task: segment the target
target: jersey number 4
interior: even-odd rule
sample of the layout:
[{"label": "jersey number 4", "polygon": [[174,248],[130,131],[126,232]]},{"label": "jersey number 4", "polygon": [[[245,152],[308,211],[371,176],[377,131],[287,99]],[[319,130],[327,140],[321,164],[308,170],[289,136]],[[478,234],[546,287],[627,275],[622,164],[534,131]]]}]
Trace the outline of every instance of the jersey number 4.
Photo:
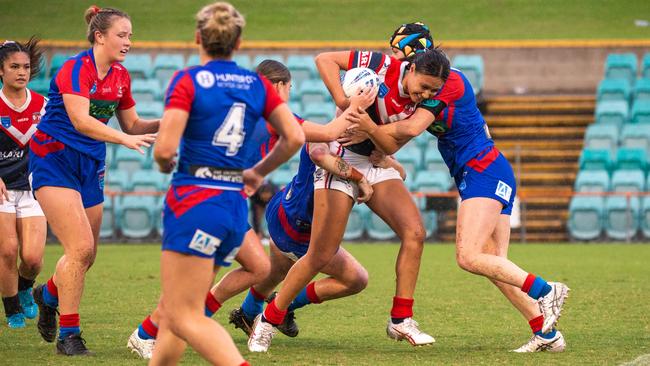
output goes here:
[{"label": "jersey number 4", "polygon": [[246,109],[246,104],[242,103],[233,103],[225,119],[215,133],[213,137],[212,145],[217,146],[222,146],[226,147],[226,156],[232,156],[236,155],[243,144],[245,135],[244,126],[244,121]]}]

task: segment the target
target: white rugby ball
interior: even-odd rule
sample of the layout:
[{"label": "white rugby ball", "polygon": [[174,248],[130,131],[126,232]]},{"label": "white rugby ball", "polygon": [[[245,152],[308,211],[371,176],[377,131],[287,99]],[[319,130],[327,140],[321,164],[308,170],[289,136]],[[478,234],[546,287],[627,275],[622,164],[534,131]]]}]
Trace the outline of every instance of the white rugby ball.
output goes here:
[{"label": "white rugby ball", "polygon": [[374,90],[374,96],[376,96],[380,82],[378,75],[372,69],[361,67],[348,70],[345,74],[342,81],[342,87],[345,94],[348,98],[354,95],[357,95],[363,92],[368,88]]}]

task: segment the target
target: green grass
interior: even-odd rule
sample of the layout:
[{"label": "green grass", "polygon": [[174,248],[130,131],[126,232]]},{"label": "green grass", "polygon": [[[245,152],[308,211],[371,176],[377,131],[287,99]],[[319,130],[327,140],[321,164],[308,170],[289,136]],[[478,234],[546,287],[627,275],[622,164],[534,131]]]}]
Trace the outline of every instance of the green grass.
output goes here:
[{"label": "green grass", "polygon": [[[400,23],[420,20],[429,24],[437,40],[520,39],[587,39],[620,38],[641,39],[650,37],[650,27],[635,27],[634,20],[650,18],[650,2],[643,0],[629,0],[622,6],[619,1],[607,0],[536,0],[532,1],[520,0],[393,0],[389,1],[363,0],[352,1],[346,0],[233,0],[232,2],[247,18],[245,38],[255,40],[385,40]],[[46,39],[84,40],[86,35],[83,12],[92,2],[76,0],[61,1],[49,0],[29,0],[25,2],[10,0],[0,0],[0,38],[25,38],[35,33]],[[134,40],[164,40],[191,41],[193,36],[193,16],[200,7],[209,2],[205,0],[169,1],[145,0],[114,0],[100,5],[117,7],[128,12],[134,21]]]},{"label": "green grass", "polygon": [[[229,330],[244,356],[254,365],[474,365],[515,364],[591,365],[618,364],[650,352],[650,316],[647,310],[650,288],[650,245],[514,245],[510,256],[524,268],[553,280],[565,281],[573,289],[560,325],[568,344],[568,351],[562,354],[513,355],[507,351],[524,343],[529,337],[528,325],[487,280],[461,271],[454,263],[454,247],[447,245],[430,245],[426,247],[415,301],[415,316],[422,328],[436,337],[437,343],[433,347],[414,348],[403,342],[397,343],[386,338],[384,328],[393,294],[394,278],[393,267],[398,245],[347,245],[349,249],[370,272],[369,288],[357,296],[303,308],[296,315],[302,331],[294,340],[278,334],[268,354],[252,354],[247,351],[245,336],[227,324],[227,313],[241,302],[241,296],[227,302],[215,318]],[[54,345],[43,342],[38,335],[34,321],[29,321],[26,330],[9,330],[4,324],[0,326],[0,363],[8,365],[28,364],[53,365],[79,364],[136,365],[145,364],[125,349],[126,339],[134,328],[155,305],[159,287],[158,262],[160,248],[156,245],[102,245],[95,265],[89,274],[81,311],[82,327],[89,346],[98,355],[88,359],[70,359],[54,355]],[[60,246],[48,246],[42,280],[50,275],[61,251]],[[194,352],[186,352],[184,364],[202,363]]]}]

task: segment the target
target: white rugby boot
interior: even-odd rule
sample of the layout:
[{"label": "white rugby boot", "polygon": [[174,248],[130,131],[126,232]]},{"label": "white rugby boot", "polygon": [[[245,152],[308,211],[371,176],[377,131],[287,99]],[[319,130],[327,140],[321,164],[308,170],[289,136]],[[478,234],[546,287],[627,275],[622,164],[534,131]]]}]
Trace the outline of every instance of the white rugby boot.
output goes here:
[{"label": "white rugby boot", "polygon": [[155,344],[156,340],[154,339],[148,339],[148,340],[140,338],[138,333],[138,329],[136,328],[129,338],[127,344],[127,348],[131,349],[132,352],[137,354],[142,358],[147,360],[151,359]]},{"label": "white rugby boot", "polygon": [[420,346],[432,344],[436,341],[432,336],[425,333],[420,330],[416,321],[409,317],[410,318],[405,318],[403,322],[395,325],[389,317],[386,329],[387,335],[391,338],[398,341],[407,340],[412,346]]},{"label": "white rugby boot", "polygon": [[556,336],[550,339],[546,339],[542,337],[534,334],[528,342],[517,349],[516,349],[511,352],[519,353],[523,353],[542,352],[546,351],[551,352],[562,352],[565,350],[566,344],[563,336],[560,331],[556,331]]},{"label": "white rugby boot", "polygon": [[275,332],[274,326],[270,323],[262,321],[262,314],[259,314],[255,319],[250,336],[248,342],[248,347],[249,351],[254,352],[267,352],[271,344],[271,342]]},{"label": "white rugby boot", "polygon": [[554,328],[561,315],[562,308],[566,298],[568,297],[569,288],[565,284],[558,282],[548,282],[552,289],[549,293],[538,300],[540,310],[545,319],[542,328],[542,333],[547,333]]}]

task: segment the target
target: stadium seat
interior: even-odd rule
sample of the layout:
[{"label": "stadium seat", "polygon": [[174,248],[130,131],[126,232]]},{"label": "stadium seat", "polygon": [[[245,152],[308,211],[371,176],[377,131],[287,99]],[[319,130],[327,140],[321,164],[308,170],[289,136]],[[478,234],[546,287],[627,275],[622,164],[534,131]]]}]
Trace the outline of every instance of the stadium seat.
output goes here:
[{"label": "stadium seat", "polygon": [[607,171],[603,170],[583,170],[578,173],[575,181],[574,188],[575,192],[605,192],[609,191],[610,187],[610,179]]},{"label": "stadium seat", "polygon": [[292,156],[287,162],[287,166],[288,170],[296,174],[300,165],[300,162],[301,150],[300,150]]},{"label": "stadium seat", "polygon": [[314,57],[310,55],[289,55],[287,59],[287,66],[291,73],[292,79],[292,83],[298,85],[302,83],[303,81],[318,77],[318,72],[314,62]]},{"label": "stadium seat", "polygon": [[371,211],[366,217],[366,227],[368,235],[371,239],[376,240],[384,240],[384,241],[393,239],[397,236],[392,229],[378,216]]},{"label": "stadium seat", "polygon": [[131,86],[131,92],[134,99],[137,103],[158,101],[162,99],[162,92],[161,88],[160,83],[157,79],[137,79],[132,81]]},{"label": "stadium seat", "polygon": [[126,171],[118,170],[108,170],[105,175],[105,183],[104,185],[106,190],[117,192],[124,192],[128,190],[129,184],[129,176]]},{"label": "stadium seat", "polygon": [[644,78],[649,78],[650,80],[650,52],[646,52],[648,53],[645,53],[643,58],[642,61],[642,70],[641,77]]},{"label": "stadium seat", "polygon": [[602,101],[597,104],[595,112],[595,122],[599,124],[614,124],[619,126],[626,122],[629,116],[628,109],[628,103],[624,101]]},{"label": "stadium seat", "polygon": [[438,221],[437,223],[438,217],[437,212],[433,210],[423,211],[421,213],[426,234],[426,238],[432,237],[434,233],[436,233],[438,226]]},{"label": "stadium seat", "polygon": [[137,151],[122,146],[118,146],[115,152],[115,160],[113,168],[126,173],[130,176],[136,171],[143,169],[150,169],[152,164],[148,153],[141,154]]},{"label": "stadium seat", "polygon": [[330,101],[330,96],[329,92],[321,80],[310,80],[303,81],[302,83],[297,91],[299,96],[299,98],[306,110],[307,104],[314,103],[324,103]]},{"label": "stadium seat", "polygon": [[113,198],[109,196],[105,196],[103,210],[102,221],[100,229],[100,238],[104,239],[113,238],[115,237],[115,207]]},{"label": "stadium seat", "polygon": [[333,103],[312,103],[304,105],[303,113],[303,118],[310,121],[320,123],[326,123],[332,120],[334,116],[335,107]]},{"label": "stadium seat", "polygon": [[430,171],[440,171],[444,172],[449,173],[449,171],[438,149],[427,148],[425,152],[424,163],[424,169]]},{"label": "stadium seat", "polygon": [[641,204],[640,215],[640,224],[642,233],[645,239],[650,239],[650,197],[647,196],[642,198]]},{"label": "stadium seat", "polygon": [[272,173],[269,179],[272,183],[281,188],[287,185],[292,179],[296,172],[297,171],[291,171],[287,169],[280,169],[272,172]]},{"label": "stadium seat", "polygon": [[163,185],[164,175],[152,169],[150,170],[142,170],[134,171],[131,177],[129,184],[128,191],[144,191],[149,192],[154,191],[158,191],[162,190],[161,187]]},{"label": "stadium seat", "polygon": [[422,153],[419,147],[414,142],[398,150],[394,156],[399,162],[403,166],[407,173],[407,177],[415,177],[416,172],[421,169],[422,165]]},{"label": "stadium seat", "polygon": [[253,65],[252,63],[253,68],[255,68],[263,61],[268,59],[273,60],[280,61],[278,62],[284,63],[284,60],[281,54],[259,54],[254,57]]},{"label": "stadium seat", "polygon": [[571,201],[569,207],[569,212],[568,227],[570,236],[575,239],[582,240],[593,240],[599,238],[602,231],[603,221],[604,200],[602,197],[580,196],[574,196]]},{"label": "stadium seat", "polygon": [[640,205],[638,197],[630,197],[629,200],[624,196],[609,196],[605,202],[605,230],[608,237],[617,240],[624,240],[635,236],[639,228],[639,217]]},{"label": "stadium seat", "polygon": [[632,106],[630,122],[634,123],[645,123],[650,124],[650,101],[644,100],[636,100]]},{"label": "stadium seat", "polygon": [[622,147],[633,148],[637,148],[646,150],[646,152],[650,151],[650,124],[627,124],[623,126],[620,140]]},{"label": "stadium seat", "polygon": [[163,102],[153,101],[144,101],[142,102],[136,103],[136,110],[138,113],[139,117],[146,119],[156,119],[161,118],[164,110]]},{"label": "stadium seat", "polygon": [[155,226],[154,229],[158,236],[162,238],[163,232],[163,228],[162,215],[163,205],[164,199],[159,199],[158,203],[154,209],[153,217]]},{"label": "stadium seat", "polygon": [[428,149],[432,147],[437,149],[437,138],[430,134],[425,132],[421,133],[412,140],[422,149],[423,153]]},{"label": "stadium seat", "polygon": [[611,124],[592,124],[587,127],[585,134],[585,141],[584,146],[585,148],[606,149],[612,151],[617,147],[619,138],[619,129],[617,125]]},{"label": "stadium seat", "polygon": [[357,240],[362,238],[364,234],[365,230],[365,224],[367,220],[367,216],[371,214],[369,208],[364,204],[362,205],[354,205],[351,211],[343,237],[344,240]]},{"label": "stadium seat", "polygon": [[302,104],[299,102],[293,101],[291,101],[288,103],[289,107],[293,113],[303,118],[303,113]]},{"label": "stadium seat", "polygon": [[251,60],[249,56],[245,54],[238,54],[234,56],[233,55],[233,60],[239,67],[251,70],[254,70],[254,67],[251,67]]},{"label": "stadium seat", "polygon": [[448,192],[452,185],[451,176],[447,173],[440,171],[421,170],[416,175],[412,186],[415,191],[425,193]]},{"label": "stadium seat", "polygon": [[107,124],[110,127],[119,130],[121,130],[121,127],[118,120],[116,116],[114,114],[114,116],[110,118]]},{"label": "stadium seat", "polygon": [[622,147],[618,149],[616,156],[616,161],[615,166],[617,170],[627,169],[638,170],[647,171],[647,154],[645,150],[636,148],[630,148]]},{"label": "stadium seat", "polygon": [[155,58],[153,66],[153,77],[159,80],[160,84],[163,85],[165,90],[166,90],[171,78],[175,72],[181,69],[185,66],[185,63],[182,55],[178,54],[173,54],[161,53]]},{"label": "stadium seat", "polygon": [[633,82],[637,74],[637,56],[633,53],[622,53],[620,54],[609,54],[607,57],[605,67],[605,78],[623,78]]},{"label": "stadium seat", "polygon": [[50,79],[47,74],[48,73],[47,58],[44,54],[41,59],[40,70],[38,74],[32,78],[31,77],[30,81],[39,80],[47,80],[49,85],[49,83]]},{"label": "stadium seat", "polygon": [[468,79],[474,90],[475,95],[481,91],[483,87],[484,64],[481,55],[458,55],[453,58],[452,66],[461,70]]},{"label": "stadium seat", "polygon": [[121,232],[126,238],[135,239],[140,239],[148,237],[152,232],[155,225],[154,216],[154,209],[157,205],[157,197],[149,196],[138,196],[128,195],[123,197],[120,205],[118,221]]},{"label": "stadium seat", "polygon": [[645,173],[641,170],[632,170],[627,169],[623,170],[617,170],[612,173],[611,187],[612,192],[640,192],[645,191]]},{"label": "stadium seat", "polygon": [[650,77],[648,78],[642,78],[637,80],[633,89],[633,99],[636,101],[650,101]]},{"label": "stadium seat", "polygon": [[193,54],[189,56],[186,63],[186,67],[189,67],[196,66],[200,65],[200,58],[198,54]]},{"label": "stadium seat", "polygon": [[65,62],[68,58],[72,57],[71,55],[62,53],[56,53],[52,57],[48,71],[47,78],[49,79],[53,78],[59,69]]},{"label": "stadium seat", "polygon": [[608,149],[594,149],[586,148],[582,150],[579,160],[579,166],[581,170],[604,170],[608,171],[611,170],[612,164],[612,160],[611,151]]},{"label": "stadium seat", "polygon": [[628,102],[630,101],[631,87],[630,81],[627,79],[603,79],[600,83],[597,90],[597,101],[603,101],[607,100],[612,101],[623,101]]},{"label": "stadium seat", "polygon": [[31,80],[28,85],[28,88],[46,97],[48,96],[51,80],[47,79],[36,78],[36,79]]},{"label": "stadium seat", "polygon": [[124,66],[128,71],[133,81],[140,79],[146,79],[150,77],[152,72],[152,59],[150,54],[145,53],[143,54],[129,54],[125,59],[123,63]]}]

